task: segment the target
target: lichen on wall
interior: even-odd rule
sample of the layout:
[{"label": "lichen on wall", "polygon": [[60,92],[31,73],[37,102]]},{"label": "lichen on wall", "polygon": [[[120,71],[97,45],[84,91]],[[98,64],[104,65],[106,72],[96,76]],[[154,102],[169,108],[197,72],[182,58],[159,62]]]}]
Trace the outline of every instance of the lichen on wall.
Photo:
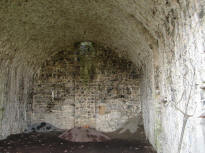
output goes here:
[{"label": "lichen on wall", "polygon": [[95,55],[97,54],[97,52],[94,47],[94,43],[90,42],[79,42],[81,43],[76,43],[76,57],[75,57],[79,63],[80,69],[79,71],[80,79],[83,80],[84,83],[87,84],[94,79],[95,79],[96,71],[97,66],[96,65],[98,61],[95,57],[99,57]]}]

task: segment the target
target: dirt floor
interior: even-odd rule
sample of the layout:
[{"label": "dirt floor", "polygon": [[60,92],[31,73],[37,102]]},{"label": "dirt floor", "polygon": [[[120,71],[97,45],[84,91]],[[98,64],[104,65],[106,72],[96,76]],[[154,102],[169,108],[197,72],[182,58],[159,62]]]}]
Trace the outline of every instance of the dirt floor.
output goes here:
[{"label": "dirt floor", "polygon": [[58,138],[59,133],[55,132],[52,132],[48,133],[36,133],[22,134],[12,135],[7,138],[7,139],[0,141],[0,153],[155,153],[152,149],[152,148],[148,143],[144,142],[131,141],[119,140],[112,140],[104,142],[98,142],[80,143],[72,142],[68,141]]}]

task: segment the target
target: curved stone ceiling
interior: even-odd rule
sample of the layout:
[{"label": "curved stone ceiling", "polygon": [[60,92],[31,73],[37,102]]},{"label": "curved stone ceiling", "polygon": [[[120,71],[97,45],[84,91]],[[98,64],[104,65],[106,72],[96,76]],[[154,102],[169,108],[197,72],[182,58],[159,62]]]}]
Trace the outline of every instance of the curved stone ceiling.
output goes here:
[{"label": "curved stone ceiling", "polygon": [[149,25],[146,23],[153,24],[149,20],[143,17],[144,14],[148,15],[150,11],[150,7],[152,6],[152,0],[146,0],[150,4],[148,5],[142,0],[139,1],[135,0],[131,1],[119,0],[53,0],[25,0],[9,1],[0,1],[0,57],[1,61],[6,60],[14,60],[15,63],[24,61],[28,64],[39,64],[53,54],[64,49],[73,49],[73,44],[80,41],[91,41],[118,52],[126,52],[136,64],[141,64],[141,62],[150,53],[150,44],[153,44],[154,38],[146,28]]}]

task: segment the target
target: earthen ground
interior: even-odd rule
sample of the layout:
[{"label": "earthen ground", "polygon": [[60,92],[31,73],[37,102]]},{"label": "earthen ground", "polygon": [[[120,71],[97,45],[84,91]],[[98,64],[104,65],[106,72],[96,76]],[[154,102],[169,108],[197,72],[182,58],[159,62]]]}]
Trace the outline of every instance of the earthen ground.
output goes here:
[{"label": "earthen ground", "polygon": [[36,133],[22,134],[12,135],[7,138],[7,139],[0,141],[0,153],[155,153],[150,145],[146,142],[130,141],[120,140],[114,139],[116,140],[111,140],[104,142],[99,142],[79,143],[67,141],[59,138],[58,137],[60,133],[55,132],[51,132],[49,133]]}]

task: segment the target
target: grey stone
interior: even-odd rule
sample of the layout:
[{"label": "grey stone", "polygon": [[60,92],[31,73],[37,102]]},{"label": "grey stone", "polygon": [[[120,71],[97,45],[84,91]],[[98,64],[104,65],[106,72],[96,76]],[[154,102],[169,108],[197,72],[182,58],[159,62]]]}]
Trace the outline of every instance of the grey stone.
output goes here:
[{"label": "grey stone", "polygon": [[38,132],[47,133],[45,132],[58,131],[63,131],[63,130],[56,127],[48,123],[44,122],[41,122],[33,124],[29,126],[28,127],[28,128],[24,130],[24,133]]}]

